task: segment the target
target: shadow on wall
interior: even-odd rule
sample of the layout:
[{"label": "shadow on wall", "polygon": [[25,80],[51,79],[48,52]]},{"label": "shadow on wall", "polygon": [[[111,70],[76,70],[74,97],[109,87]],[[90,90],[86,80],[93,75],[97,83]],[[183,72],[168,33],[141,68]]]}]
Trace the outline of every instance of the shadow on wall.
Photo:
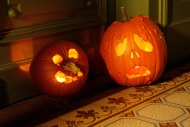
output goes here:
[{"label": "shadow on wall", "polygon": [[173,65],[183,64],[185,62],[190,58],[190,33],[187,31],[190,31],[190,27],[189,27],[190,22],[188,22],[181,25],[175,25],[169,26],[167,27],[165,33],[166,31],[166,40],[168,51],[168,66]]},{"label": "shadow on wall", "polygon": [[7,99],[6,86],[6,82],[4,80],[0,79],[0,108],[2,108],[7,105],[8,100]]},{"label": "shadow on wall", "polygon": [[[7,1],[3,0],[0,0],[1,9],[0,14],[3,18],[1,18],[0,29],[1,33],[0,31],[0,46],[4,46],[4,44],[1,44],[1,40],[5,38],[3,37],[5,37],[7,33],[3,31],[6,27],[8,22],[9,22],[8,19],[9,18],[7,14],[8,12]],[[0,76],[0,109],[6,106],[7,106],[8,101],[6,87],[7,84],[6,83],[2,78],[1,80],[2,76],[1,78]],[[0,52],[2,52],[1,49]],[[0,58],[1,60],[3,59],[1,58]]]}]

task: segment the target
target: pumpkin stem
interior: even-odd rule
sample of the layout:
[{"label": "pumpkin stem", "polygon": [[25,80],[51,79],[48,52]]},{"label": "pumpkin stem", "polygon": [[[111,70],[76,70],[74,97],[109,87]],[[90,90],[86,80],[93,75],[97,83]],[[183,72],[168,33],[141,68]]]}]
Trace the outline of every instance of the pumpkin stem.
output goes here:
[{"label": "pumpkin stem", "polygon": [[125,9],[125,7],[121,7],[121,12],[123,17],[123,21],[128,21],[129,19],[128,20],[128,15]]},{"label": "pumpkin stem", "polygon": [[77,66],[74,62],[70,61],[66,61],[62,64],[62,68],[67,71],[71,72],[75,75],[78,75],[79,71],[80,73],[80,68],[78,67]]}]

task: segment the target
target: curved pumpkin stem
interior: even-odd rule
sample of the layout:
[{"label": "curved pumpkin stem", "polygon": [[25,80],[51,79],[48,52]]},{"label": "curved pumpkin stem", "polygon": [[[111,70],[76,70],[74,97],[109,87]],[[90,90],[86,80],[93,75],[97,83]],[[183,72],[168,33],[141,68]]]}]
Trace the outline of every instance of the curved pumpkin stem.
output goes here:
[{"label": "curved pumpkin stem", "polygon": [[80,68],[78,67],[77,66],[74,62],[70,61],[65,61],[62,65],[62,67],[64,70],[72,72],[74,75],[78,75],[79,71],[80,73]]},{"label": "curved pumpkin stem", "polygon": [[125,9],[125,7],[121,7],[121,12],[123,17],[123,21],[128,21],[129,20],[128,15]]}]

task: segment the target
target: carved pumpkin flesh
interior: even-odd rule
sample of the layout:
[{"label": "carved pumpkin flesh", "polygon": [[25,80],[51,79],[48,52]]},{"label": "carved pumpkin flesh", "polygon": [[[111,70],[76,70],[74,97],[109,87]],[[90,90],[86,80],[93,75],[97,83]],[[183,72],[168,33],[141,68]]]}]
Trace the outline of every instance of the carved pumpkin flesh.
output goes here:
[{"label": "carved pumpkin flesh", "polygon": [[85,53],[82,48],[81,48],[73,42],[61,41],[62,42],[58,42],[50,44],[41,49],[34,58],[31,64],[30,69],[30,74],[37,87],[45,94],[54,97],[70,96],[78,92],[84,85],[86,81],[88,75],[89,67],[87,57]]},{"label": "carved pumpkin flesh", "polygon": [[[140,15],[138,15],[128,20],[128,18],[121,22],[117,21],[110,25],[104,34],[101,42],[100,49],[100,53],[105,63],[109,73],[112,78],[119,84],[126,86],[132,86],[145,85],[149,84],[153,82],[159,78],[163,72],[166,64],[167,58],[167,49],[164,37],[161,31],[156,23],[152,21],[149,17]],[[125,13],[123,13],[125,18]]]}]

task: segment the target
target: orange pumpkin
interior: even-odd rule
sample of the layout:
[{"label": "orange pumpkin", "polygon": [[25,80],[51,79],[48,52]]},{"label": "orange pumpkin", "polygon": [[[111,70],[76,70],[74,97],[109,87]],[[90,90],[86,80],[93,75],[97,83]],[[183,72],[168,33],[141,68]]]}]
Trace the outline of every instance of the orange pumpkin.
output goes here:
[{"label": "orange pumpkin", "polygon": [[86,81],[88,74],[89,69],[88,60],[86,54],[81,47],[80,47],[76,44],[72,42],[62,41],[59,42],[51,43],[40,50],[34,58],[31,64],[30,69],[30,74],[32,79],[38,88],[45,94],[49,96],[56,97],[70,96],[78,92],[84,85]]},{"label": "orange pumpkin", "polygon": [[105,63],[110,76],[115,80],[118,84],[126,86],[130,86],[147,85],[157,80],[162,74],[165,68],[167,60],[167,48],[163,34],[156,23],[152,21],[149,17],[140,15],[138,15],[130,19],[127,18],[124,8],[122,9],[124,20],[120,22],[116,21],[110,25],[108,29],[105,32],[102,39],[100,47],[100,53]]}]

